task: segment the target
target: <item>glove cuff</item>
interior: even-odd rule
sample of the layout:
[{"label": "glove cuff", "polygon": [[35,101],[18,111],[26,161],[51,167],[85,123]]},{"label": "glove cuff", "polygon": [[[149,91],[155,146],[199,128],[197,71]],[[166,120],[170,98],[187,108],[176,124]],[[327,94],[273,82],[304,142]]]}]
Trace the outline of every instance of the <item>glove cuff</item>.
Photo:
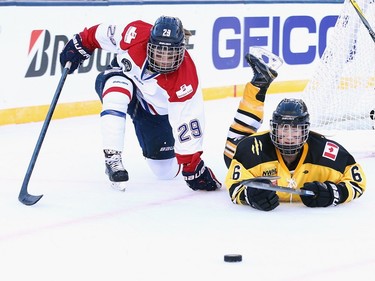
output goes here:
[{"label": "glove cuff", "polygon": [[82,40],[79,34],[75,34],[72,39],[73,39],[73,43],[75,48],[83,57],[84,60],[89,59],[92,53],[88,49],[83,46],[82,41]]},{"label": "glove cuff", "polygon": [[189,172],[185,170],[182,171],[182,175],[183,175],[185,181],[189,180],[193,180],[199,178],[204,172],[206,168],[206,167],[203,160],[200,160],[200,161],[193,172]]},{"label": "glove cuff", "polygon": [[328,181],[324,182],[324,183],[330,191],[331,193],[332,191],[332,203],[329,205],[335,206],[341,203],[342,203],[341,200],[342,195],[341,192],[340,187],[332,182]]},{"label": "glove cuff", "polygon": [[203,161],[200,156],[202,153],[203,152],[198,152],[190,156],[190,159],[188,159],[188,162],[183,163],[183,168],[181,169],[185,172],[189,173],[193,173],[198,169],[198,165],[200,165]]}]

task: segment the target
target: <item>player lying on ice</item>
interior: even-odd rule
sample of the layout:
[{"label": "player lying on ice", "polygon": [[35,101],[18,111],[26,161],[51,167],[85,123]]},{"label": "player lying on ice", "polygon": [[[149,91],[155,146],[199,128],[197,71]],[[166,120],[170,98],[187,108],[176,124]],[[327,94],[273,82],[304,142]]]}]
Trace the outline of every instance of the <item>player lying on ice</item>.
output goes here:
[{"label": "player lying on ice", "polygon": [[[364,172],[351,154],[341,145],[315,132],[310,131],[309,114],[305,103],[300,99],[283,99],[276,108],[270,121],[270,130],[265,132],[257,132],[262,123],[264,104],[267,90],[271,83],[277,76],[277,72],[263,61],[250,53],[245,58],[255,73],[252,81],[247,83],[232,124],[229,129],[224,155],[225,163],[229,169],[225,181],[232,203],[243,205],[249,205],[254,208],[265,211],[273,210],[279,205],[279,201],[286,202],[300,202],[309,207],[326,207],[348,202],[360,197],[366,189],[366,180]],[[308,192],[315,195],[304,195],[289,193],[278,190],[266,190],[252,187],[259,186],[280,186],[302,192]],[[273,54],[268,53],[271,57],[280,59]]]},{"label": "player lying on ice", "polygon": [[128,173],[122,164],[122,154],[124,147],[125,126],[127,113],[132,119],[138,140],[149,167],[159,179],[172,179],[178,175],[182,165],[182,174],[188,186],[194,190],[215,190],[221,187],[210,168],[207,167],[201,157],[205,126],[203,100],[195,65],[186,48],[186,36],[190,35],[177,17],[160,16],[153,25],[139,20],[120,25],[99,24],[85,29],[70,40],[66,45],[60,55],[60,62],[64,66],[69,60],[72,64],[69,73],[73,73],[92,53],[96,49],[102,49],[116,54],[116,57],[106,71],[99,74],[96,80],[96,90],[102,102],[101,123],[106,172],[113,187],[123,191],[129,178]]}]

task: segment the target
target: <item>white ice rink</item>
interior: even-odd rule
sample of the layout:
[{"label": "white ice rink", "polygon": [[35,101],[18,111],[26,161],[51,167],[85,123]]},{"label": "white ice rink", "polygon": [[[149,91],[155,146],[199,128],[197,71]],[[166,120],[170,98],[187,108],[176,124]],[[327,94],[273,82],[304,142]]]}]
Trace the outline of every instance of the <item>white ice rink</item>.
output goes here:
[{"label": "white ice rink", "polygon": [[[17,197],[43,123],[0,126],[0,280],[7,281],[33,280],[44,281],[95,281],[148,281],[152,280],[175,281],[195,280],[199,281],[238,280],[276,281],[371,280],[375,274],[375,195],[374,191],[375,175],[375,157],[372,149],[366,151],[364,144],[374,147],[371,138],[361,137],[346,148],[354,153],[366,172],[368,185],[367,190],[360,199],[337,207],[312,209],[299,204],[283,203],[272,212],[261,212],[246,206],[232,205],[225,187],[216,192],[195,192],[189,189],[181,177],[171,181],[156,180],[143,159],[129,118],[125,142],[126,146],[124,160],[130,176],[126,193],[109,189],[105,175],[98,115],[60,120],[53,120],[50,125],[28,186],[30,194],[45,196],[34,206],[25,206],[18,201]],[[203,160],[213,169],[220,180],[224,179],[226,171],[222,156],[227,130],[237,106],[238,99],[229,99],[206,102],[207,127]],[[243,261],[238,263],[225,263],[222,256],[233,253],[243,254]],[[266,100],[268,108],[272,108],[281,95],[274,95]],[[338,139],[344,144],[358,135]],[[265,124],[269,121],[270,109],[266,110]]]}]

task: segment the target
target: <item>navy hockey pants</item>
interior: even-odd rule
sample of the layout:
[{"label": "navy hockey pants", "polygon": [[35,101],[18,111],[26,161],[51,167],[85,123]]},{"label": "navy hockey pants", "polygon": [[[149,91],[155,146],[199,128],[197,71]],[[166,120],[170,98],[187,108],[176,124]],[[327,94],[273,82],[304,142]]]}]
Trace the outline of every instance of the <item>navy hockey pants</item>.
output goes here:
[{"label": "navy hockey pants", "polygon": [[[142,148],[143,156],[150,159],[158,160],[169,159],[175,157],[174,148],[174,140],[171,127],[167,115],[153,115],[145,110],[141,105],[136,96],[134,91],[132,99],[129,103],[127,113],[131,118],[134,125],[136,134],[140,147]],[[95,89],[101,101],[102,101],[102,93],[106,80],[113,76],[118,75],[126,77],[120,69],[118,72],[111,72],[106,74],[102,71],[97,77],[95,85]],[[134,84],[134,90],[136,87]]]}]

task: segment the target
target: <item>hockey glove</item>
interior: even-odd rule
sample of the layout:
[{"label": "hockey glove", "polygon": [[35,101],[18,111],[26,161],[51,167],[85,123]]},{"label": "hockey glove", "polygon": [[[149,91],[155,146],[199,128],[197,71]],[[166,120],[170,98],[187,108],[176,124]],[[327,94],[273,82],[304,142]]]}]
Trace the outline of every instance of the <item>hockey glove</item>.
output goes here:
[{"label": "hockey glove", "polygon": [[335,206],[340,203],[340,200],[342,196],[342,192],[340,186],[328,181],[324,182],[325,183],[315,181],[313,182],[305,183],[301,189],[313,191],[316,194],[313,196],[301,196],[301,199],[304,205],[308,207],[327,207],[332,205]]},{"label": "hockey glove", "polygon": [[184,179],[189,187],[194,190],[200,190],[213,191],[217,189],[221,188],[221,183],[218,181],[210,168],[206,167],[203,160],[200,160],[194,172],[190,172],[182,171],[182,175],[184,176]]},{"label": "hockey glove", "polygon": [[75,34],[71,40],[67,42],[67,43],[64,47],[64,48],[60,54],[60,62],[63,67],[64,67],[67,62],[70,61],[71,65],[70,69],[68,73],[70,74],[74,72],[83,62],[84,60],[89,59],[91,55],[90,51],[83,47],[80,35],[79,34]]},{"label": "hockey glove", "polygon": [[[275,191],[265,190],[254,188],[249,187],[245,186],[245,191],[244,189],[246,202],[252,207],[259,210],[266,211],[270,211],[276,208],[279,204],[279,198]],[[268,180],[257,180],[260,182],[270,183],[270,181]]]}]

